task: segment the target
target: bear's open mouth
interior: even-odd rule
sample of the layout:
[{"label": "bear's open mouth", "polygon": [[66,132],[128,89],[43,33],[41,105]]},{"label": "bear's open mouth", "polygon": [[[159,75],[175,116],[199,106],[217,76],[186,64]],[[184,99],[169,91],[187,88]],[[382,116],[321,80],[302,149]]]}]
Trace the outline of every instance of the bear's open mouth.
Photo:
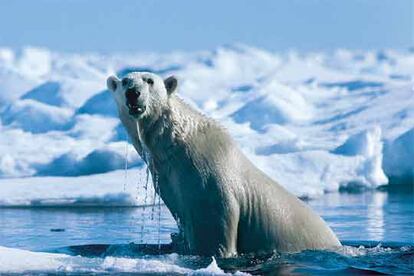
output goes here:
[{"label": "bear's open mouth", "polygon": [[136,89],[134,88],[129,88],[125,93],[126,100],[126,104],[129,110],[129,114],[132,116],[136,117],[144,113],[146,109],[146,107],[139,104],[138,98],[139,98],[141,93]]}]

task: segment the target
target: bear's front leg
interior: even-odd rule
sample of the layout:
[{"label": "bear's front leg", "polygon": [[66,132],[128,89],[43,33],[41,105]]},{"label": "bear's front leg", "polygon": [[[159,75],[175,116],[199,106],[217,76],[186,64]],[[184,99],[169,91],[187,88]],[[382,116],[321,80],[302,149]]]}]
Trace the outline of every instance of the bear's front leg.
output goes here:
[{"label": "bear's front leg", "polygon": [[191,221],[192,221],[191,225],[186,226],[185,232],[184,234],[191,254],[194,254],[208,256],[231,257],[237,254],[237,240],[239,217],[240,215],[238,205],[233,203],[231,204],[218,204],[214,209],[205,209],[203,214],[194,214]]}]

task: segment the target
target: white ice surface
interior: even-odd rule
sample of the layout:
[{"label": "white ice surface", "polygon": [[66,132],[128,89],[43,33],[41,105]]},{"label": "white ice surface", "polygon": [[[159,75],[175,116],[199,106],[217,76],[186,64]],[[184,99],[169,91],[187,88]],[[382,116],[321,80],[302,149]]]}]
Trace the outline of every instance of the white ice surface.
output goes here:
[{"label": "white ice surface", "polygon": [[[208,267],[196,270],[191,269],[178,266],[174,262],[177,258],[176,254],[167,255],[161,260],[137,258],[108,257],[102,258],[91,258],[61,254],[35,252],[19,249],[9,248],[0,246],[0,273],[72,273],[115,273],[119,272],[126,273],[139,273],[143,274],[147,273],[166,274],[195,275],[230,275],[223,272],[217,265],[214,259]],[[248,275],[239,272],[235,275]]]},{"label": "white ice surface", "polygon": [[[8,179],[0,179],[0,206],[5,207],[16,206],[128,206],[149,205],[153,203],[154,192],[152,184],[149,183],[145,192],[146,170],[143,168],[139,169],[135,168],[128,171],[127,176],[123,170],[114,171],[104,174],[96,174],[87,176],[69,177],[35,177]],[[147,192],[147,201],[145,202],[145,194]]]}]

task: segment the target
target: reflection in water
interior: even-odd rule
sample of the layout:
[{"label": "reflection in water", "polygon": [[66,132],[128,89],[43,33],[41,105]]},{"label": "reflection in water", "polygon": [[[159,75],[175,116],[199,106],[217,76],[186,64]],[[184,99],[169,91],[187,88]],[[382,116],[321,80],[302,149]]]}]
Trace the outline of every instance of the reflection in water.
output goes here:
[{"label": "reflection in water", "polygon": [[371,192],[357,193],[338,193],[326,194],[320,198],[308,201],[307,203],[326,220],[338,236],[340,240],[361,240],[414,242],[414,194],[410,193],[391,193],[376,191]]},{"label": "reflection in water", "polygon": [[370,193],[370,197],[366,203],[367,205],[367,229],[368,235],[367,239],[371,240],[380,241],[384,240],[385,223],[384,222],[384,206],[387,200],[388,193],[376,192],[378,193]]}]

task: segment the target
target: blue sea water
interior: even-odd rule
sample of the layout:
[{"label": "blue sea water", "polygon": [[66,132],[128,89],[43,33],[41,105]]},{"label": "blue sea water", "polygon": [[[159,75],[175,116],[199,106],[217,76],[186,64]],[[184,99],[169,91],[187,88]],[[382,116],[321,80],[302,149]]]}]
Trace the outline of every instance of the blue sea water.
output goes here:
[{"label": "blue sea water", "polygon": [[[345,246],[339,250],[332,252],[311,250],[293,254],[248,255],[227,259],[217,259],[218,266],[227,272],[243,271],[253,274],[337,275],[394,274],[414,274],[414,195],[411,191],[399,192],[375,191],[376,192],[342,193],[327,194],[317,199],[310,200],[306,202],[323,217],[333,229]],[[172,253],[173,249],[169,246],[170,234],[178,230],[165,205],[160,210],[155,206],[143,208],[111,208],[107,207],[75,208],[0,208],[0,246],[10,247],[45,252],[56,252],[93,258],[111,256],[116,256],[162,260],[164,255]],[[211,258],[192,256],[178,256],[175,261],[177,265],[193,269],[205,267],[211,262]]]}]

